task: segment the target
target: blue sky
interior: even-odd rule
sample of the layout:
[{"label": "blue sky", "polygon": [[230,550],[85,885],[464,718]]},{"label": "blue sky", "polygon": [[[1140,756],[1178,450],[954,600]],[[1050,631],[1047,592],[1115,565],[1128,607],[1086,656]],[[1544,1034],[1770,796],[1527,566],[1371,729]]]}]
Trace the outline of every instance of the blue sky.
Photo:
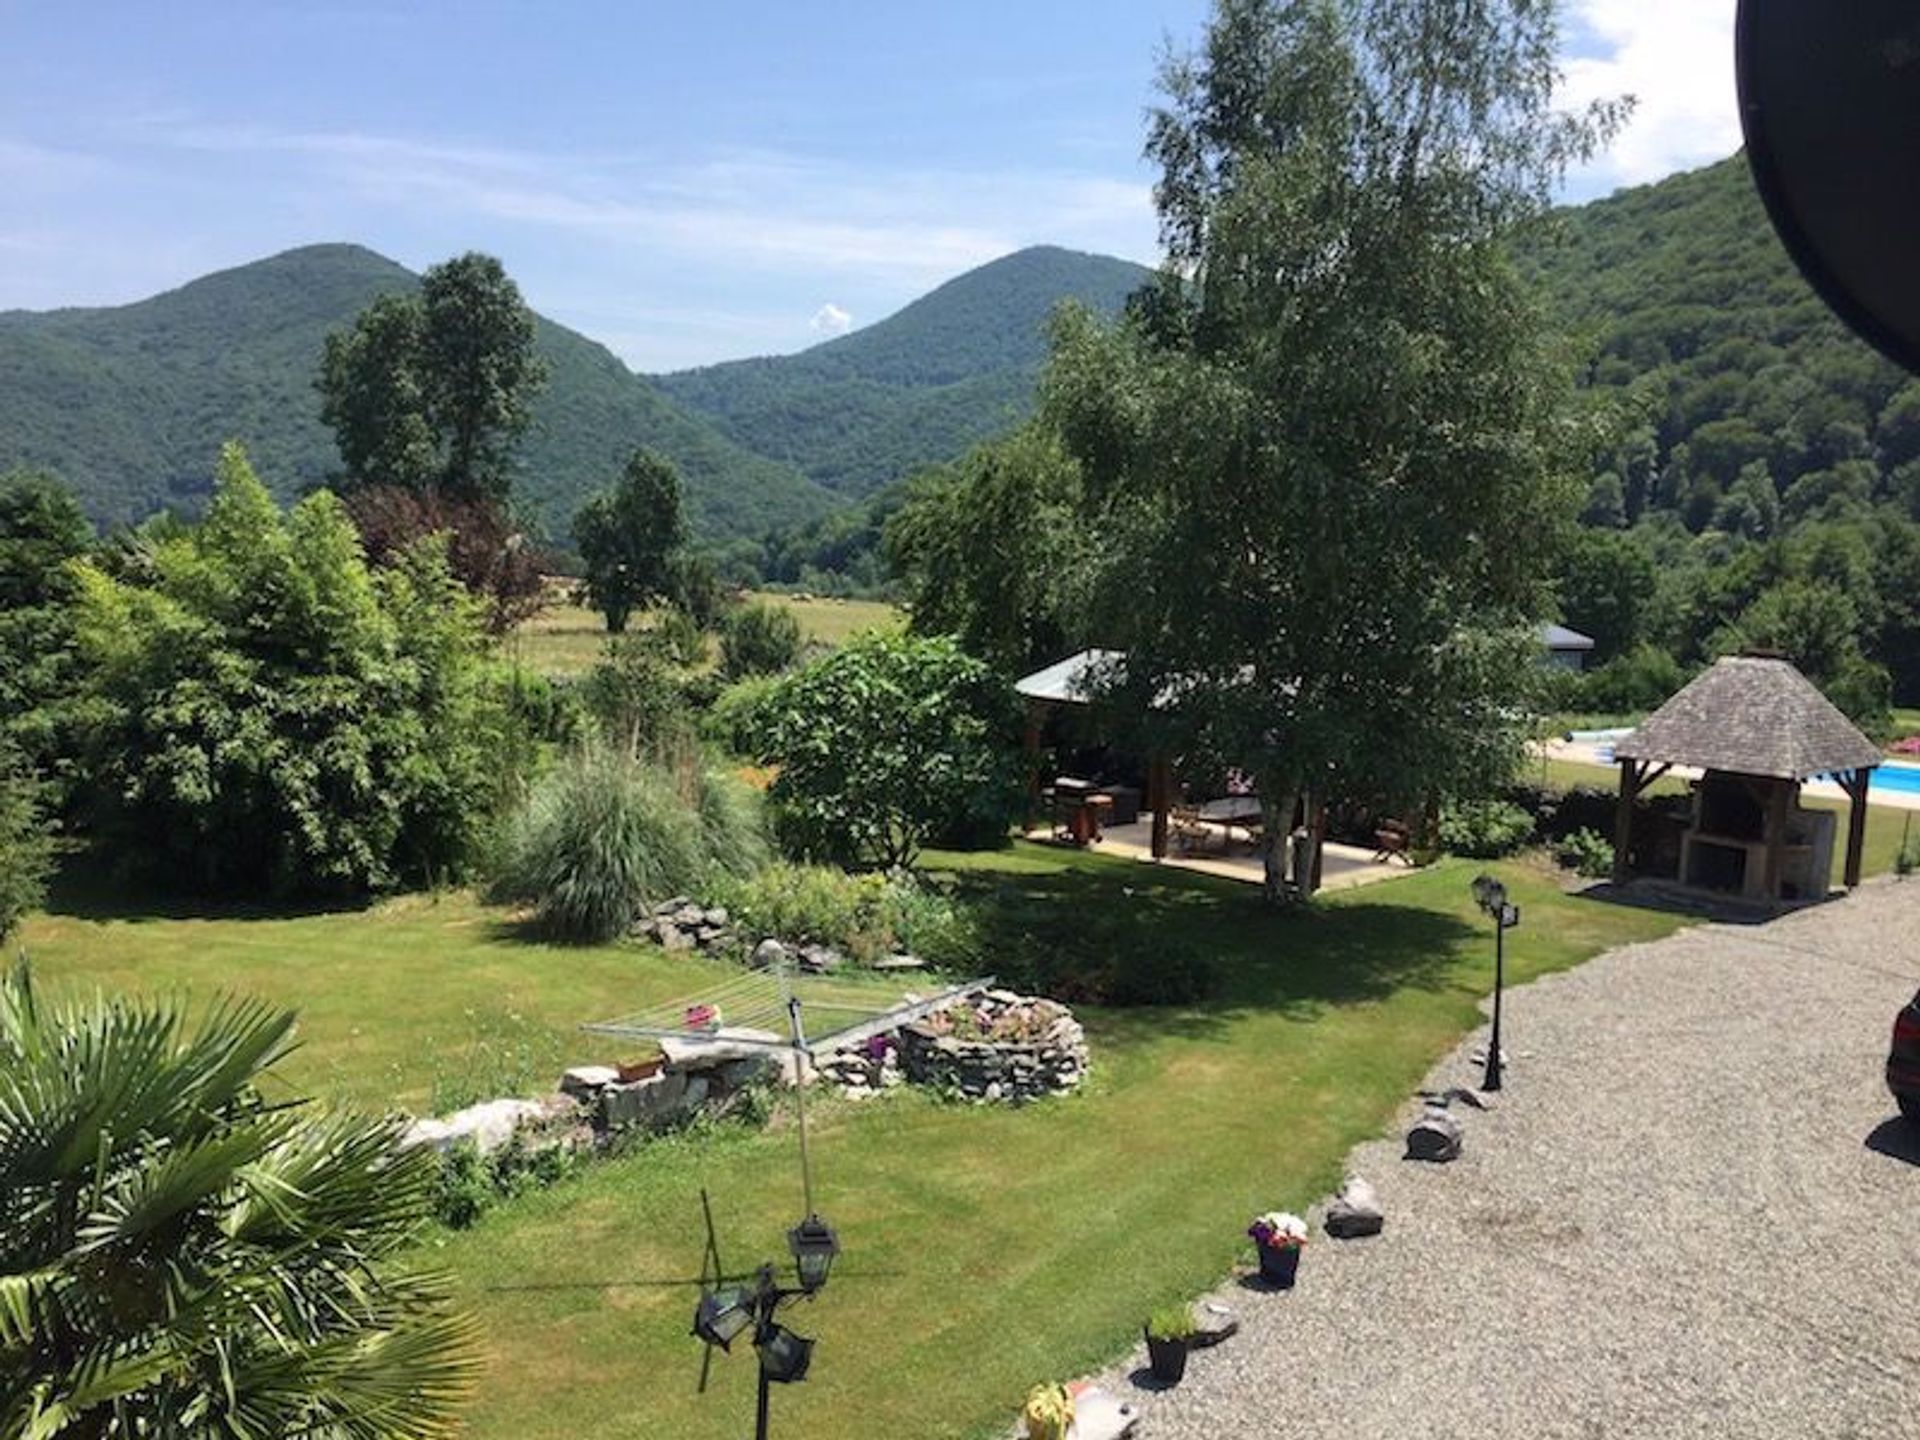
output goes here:
[{"label": "blue sky", "polygon": [[[945,278],[1023,245],[1048,242],[1153,261],[1156,235],[1140,144],[1161,40],[1191,41],[1206,15],[1203,0],[1053,0],[893,3],[473,3],[23,4],[0,0],[0,43],[10,82],[0,90],[0,308],[121,303],[297,244],[356,240],[415,268],[473,247],[500,255],[535,308],[602,341],[644,371],[796,349],[884,316]],[[1725,53],[1733,0],[1574,0],[1568,60],[1570,96],[1636,93],[1641,111],[1614,154],[1572,182],[1570,194],[1589,195],[1726,155],[1739,143]]]}]

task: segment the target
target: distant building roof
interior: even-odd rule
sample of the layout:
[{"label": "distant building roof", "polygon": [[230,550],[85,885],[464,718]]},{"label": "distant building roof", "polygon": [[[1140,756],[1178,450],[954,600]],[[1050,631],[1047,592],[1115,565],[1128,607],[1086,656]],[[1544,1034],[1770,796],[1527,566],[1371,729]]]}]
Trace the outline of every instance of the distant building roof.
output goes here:
[{"label": "distant building roof", "polygon": [[1683,688],[1613,748],[1617,758],[1670,763],[1742,774],[1797,780],[1834,772],[1875,767],[1885,759],[1881,751],[1797,669],[1785,660],[1732,656],[1719,661]]},{"label": "distant building roof", "polygon": [[1550,651],[1589,651],[1595,648],[1595,641],[1590,637],[1561,625],[1548,623],[1540,627],[1541,638]]},{"label": "distant building roof", "polygon": [[1124,660],[1123,652],[1090,648],[1024,677],[1015,683],[1015,691],[1023,697],[1055,703],[1089,704],[1093,697],[1093,678],[1100,667]]}]

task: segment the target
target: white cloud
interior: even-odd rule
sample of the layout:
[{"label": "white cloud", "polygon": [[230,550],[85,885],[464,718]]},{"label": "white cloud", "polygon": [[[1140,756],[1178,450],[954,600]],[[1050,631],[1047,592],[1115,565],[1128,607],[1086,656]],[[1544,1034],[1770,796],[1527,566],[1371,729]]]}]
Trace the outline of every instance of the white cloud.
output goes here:
[{"label": "white cloud", "polygon": [[847,310],[836,304],[829,302],[822,305],[814,314],[809,323],[814,332],[831,337],[845,334],[852,328],[852,317]]},{"label": "white cloud", "polygon": [[763,150],[732,152],[691,164],[636,153],[588,155],[519,151],[350,132],[276,132],[248,126],[155,125],[146,132],[147,141],[189,151],[300,156],[325,182],[386,206],[468,214],[559,231],[617,238],[705,262],[723,256],[739,264],[783,271],[833,269],[915,285],[932,284],[1030,243],[1052,242],[1154,260],[1153,215],[1149,189],[1098,175],[1033,171],[883,170]]},{"label": "white cloud", "polygon": [[1575,105],[1631,94],[1637,103],[1631,121],[1606,154],[1574,178],[1576,190],[1591,191],[1656,180],[1676,171],[1723,159],[1741,145],[1733,62],[1733,0],[1573,0],[1570,10],[1576,33],[1575,54],[1567,59],[1565,99]]}]

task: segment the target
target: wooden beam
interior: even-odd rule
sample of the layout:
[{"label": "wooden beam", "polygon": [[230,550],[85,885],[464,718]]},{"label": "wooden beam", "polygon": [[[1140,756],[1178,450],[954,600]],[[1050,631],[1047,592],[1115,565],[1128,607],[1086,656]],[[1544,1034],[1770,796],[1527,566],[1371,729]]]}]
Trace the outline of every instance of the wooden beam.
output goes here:
[{"label": "wooden beam", "polygon": [[1170,766],[1164,752],[1155,751],[1149,759],[1148,790],[1153,818],[1152,822],[1150,851],[1154,860],[1164,859],[1168,853],[1169,811],[1172,800],[1172,786]]},{"label": "wooden beam", "polygon": [[1631,876],[1629,859],[1632,841],[1634,806],[1640,790],[1644,771],[1637,761],[1622,758],[1619,762],[1621,775],[1611,882],[1616,885],[1624,885]]},{"label": "wooden beam", "polygon": [[1872,769],[1854,770],[1842,783],[1850,798],[1848,840],[1844,871],[1844,883],[1850,889],[1858,887],[1861,881],[1865,834]]}]

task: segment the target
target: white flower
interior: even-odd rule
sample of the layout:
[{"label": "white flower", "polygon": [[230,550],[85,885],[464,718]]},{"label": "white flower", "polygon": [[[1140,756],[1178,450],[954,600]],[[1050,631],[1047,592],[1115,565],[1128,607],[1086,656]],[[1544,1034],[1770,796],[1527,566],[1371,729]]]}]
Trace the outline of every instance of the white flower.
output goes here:
[{"label": "white flower", "polygon": [[1290,1212],[1268,1212],[1257,1217],[1252,1228],[1264,1229],[1272,1238],[1266,1243],[1304,1242],[1308,1236],[1308,1228],[1304,1219]]}]

